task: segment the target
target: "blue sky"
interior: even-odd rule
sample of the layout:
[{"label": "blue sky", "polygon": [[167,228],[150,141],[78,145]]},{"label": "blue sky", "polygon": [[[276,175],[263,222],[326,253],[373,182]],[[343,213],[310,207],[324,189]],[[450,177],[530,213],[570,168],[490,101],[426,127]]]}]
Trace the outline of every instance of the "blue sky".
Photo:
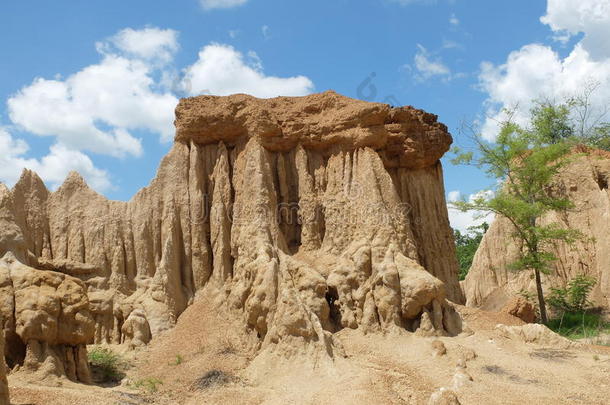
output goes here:
[{"label": "blue sky", "polygon": [[[271,0],[91,1],[20,1],[0,2],[0,148],[0,180],[12,186],[24,166],[36,169],[50,187],[58,187],[69,170],[79,170],[94,188],[113,199],[126,200],[153,178],[160,159],[171,146],[173,110],[178,97],[203,93],[222,94],[246,92],[263,97],[306,94],[331,89],[351,97],[418,107],[439,115],[440,120],[448,125],[458,145],[468,146],[468,140],[460,134],[461,122],[478,122],[489,138],[493,136],[495,118],[501,119],[499,108],[519,103],[525,120],[530,99],[542,96],[561,97],[575,92],[591,79],[600,84],[596,102],[605,103],[610,93],[610,4],[610,0],[491,1],[487,0],[331,0],[321,1]],[[490,187],[491,181],[472,168],[452,166],[445,161],[446,192],[452,197],[467,196]],[[452,212],[452,222],[462,229],[473,221],[470,215]]]}]

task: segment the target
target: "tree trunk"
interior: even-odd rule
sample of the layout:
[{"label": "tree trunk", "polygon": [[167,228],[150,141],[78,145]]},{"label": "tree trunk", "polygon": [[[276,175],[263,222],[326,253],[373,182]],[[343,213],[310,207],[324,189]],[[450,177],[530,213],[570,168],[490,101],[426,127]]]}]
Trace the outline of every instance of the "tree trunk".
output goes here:
[{"label": "tree trunk", "polygon": [[546,325],[549,322],[547,317],[545,301],[542,288],[541,278],[540,271],[536,269],[535,274],[536,285],[540,312],[541,322]]}]

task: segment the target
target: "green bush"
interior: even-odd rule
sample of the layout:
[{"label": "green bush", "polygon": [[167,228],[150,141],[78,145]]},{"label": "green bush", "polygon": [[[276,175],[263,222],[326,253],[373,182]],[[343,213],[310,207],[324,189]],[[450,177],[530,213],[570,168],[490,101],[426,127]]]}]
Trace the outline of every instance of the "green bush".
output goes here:
[{"label": "green bush", "polygon": [[125,376],[122,370],[124,367],[124,363],[121,357],[110,349],[105,347],[96,346],[88,351],[88,360],[94,375],[99,382],[118,382]]},{"label": "green bush", "polygon": [[581,313],[587,310],[591,306],[591,302],[588,299],[589,294],[597,282],[594,278],[583,275],[578,275],[569,281],[566,288],[561,289],[555,288],[551,288],[551,293],[547,300],[551,307],[558,311],[569,313]]}]

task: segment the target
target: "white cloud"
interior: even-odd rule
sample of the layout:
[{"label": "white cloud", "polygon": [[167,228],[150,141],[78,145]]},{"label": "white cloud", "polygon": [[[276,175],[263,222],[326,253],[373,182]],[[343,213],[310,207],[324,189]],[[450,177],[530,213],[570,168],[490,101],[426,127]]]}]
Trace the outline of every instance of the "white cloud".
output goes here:
[{"label": "white cloud", "polygon": [[108,190],[111,186],[107,172],[94,166],[92,161],[84,152],[92,152],[116,157],[141,156],[143,152],[141,140],[134,135],[136,130],[156,134],[163,141],[172,140],[174,132],[174,110],[178,100],[175,93],[182,91],[189,94],[210,93],[220,95],[247,93],[260,97],[306,95],[314,89],[313,83],[305,75],[282,78],[264,74],[262,60],[253,50],[243,54],[228,45],[211,44],[201,49],[198,60],[178,74],[179,69],[174,64],[174,56],[179,48],[177,31],[149,27],[139,30],[127,28],[95,45],[100,55],[100,61],[64,78],[58,74],[51,79],[37,78],[7,99],[8,114],[14,128],[39,136],[53,138],[53,144],[46,155],[39,159],[29,158],[27,142],[12,136],[0,126],[0,180],[11,184],[16,181],[24,167],[34,170],[53,187],[62,182],[69,170],[77,170],[87,179],[90,185],[99,191]]},{"label": "white cloud", "polygon": [[264,38],[267,39],[271,38],[270,37],[270,27],[267,25],[263,25],[261,28],[262,33]]},{"label": "white cloud", "polygon": [[449,23],[453,26],[458,26],[460,24],[460,20],[457,18],[455,14],[451,14],[449,21]]},{"label": "white cloud", "polygon": [[444,39],[442,44],[442,48],[445,49],[463,49],[463,45],[456,41],[452,40]]},{"label": "white cloud", "polygon": [[556,35],[572,35],[583,31],[584,36],[565,58],[561,58],[551,47],[539,44],[530,44],[510,53],[505,63],[497,66],[487,62],[482,63],[479,78],[481,89],[489,95],[486,101],[488,119],[484,123],[482,130],[484,137],[491,140],[497,133],[499,122],[506,118],[501,109],[519,107],[515,119],[518,123],[525,124],[534,99],[545,98],[560,100],[566,97],[580,94],[589,83],[597,83],[598,87],[591,100],[594,108],[607,104],[610,99],[610,42],[606,40],[610,35],[610,0],[549,0],[546,14],[541,20],[550,26]]},{"label": "white cloud", "polygon": [[417,71],[416,79],[420,81],[424,81],[436,76],[443,77],[448,80],[451,76],[451,70],[444,64],[440,58],[435,58],[428,52],[426,48],[419,44],[417,44],[418,49],[414,58],[414,64]]},{"label": "white cloud", "polygon": [[610,57],[610,41],[607,40],[610,36],[610,0],[548,0],[547,5],[547,14],[541,18],[541,21],[549,26],[557,35],[560,40],[566,40],[570,37],[582,32],[586,36],[581,40],[581,45],[594,60],[606,59]]},{"label": "white cloud", "polygon": [[[494,218],[494,214],[477,211],[471,211],[463,212],[448,205],[449,219],[451,227],[459,230],[462,234],[469,233],[468,229],[469,227],[481,225],[486,222],[490,225]],[[480,197],[491,197],[494,193],[488,189],[468,196],[467,200],[471,202]],[[459,201],[462,196],[460,191],[450,191],[447,196],[448,203]]]},{"label": "white cloud", "polygon": [[171,29],[161,29],[154,27],[148,27],[143,29],[137,30],[130,28],[123,29],[105,41],[99,42],[95,45],[100,53],[116,53],[117,50],[126,56],[152,61],[158,61],[165,63],[172,61],[175,52],[179,49],[178,38],[178,32]]},{"label": "white cloud", "polygon": [[191,95],[203,94],[226,95],[238,93],[245,93],[264,98],[279,96],[298,96],[305,95],[313,91],[314,86],[311,80],[304,76],[298,76],[283,78],[265,75],[259,57],[254,53],[249,53],[249,61],[245,60],[243,54],[228,45],[214,43],[204,47],[200,50],[198,60],[186,69],[185,81],[189,86]]},{"label": "white cloud", "polygon": [[30,148],[23,140],[13,138],[5,128],[0,128],[0,181],[10,186],[14,185],[25,167],[38,173],[51,189],[55,189],[62,183],[69,172],[75,170],[81,174],[92,188],[99,192],[110,190],[111,184],[107,172],[95,167],[90,158],[81,152],[70,149],[63,145],[57,144],[51,146],[48,154],[40,159],[28,158],[24,157]]},{"label": "white cloud", "polygon": [[207,10],[214,9],[224,9],[231,8],[243,5],[249,0],[200,0],[200,3],[203,8]]},{"label": "white cloud", "polygon": [[[168,92],[159,92],[153,76],[155,69],[150,61],[166,60],[176,48],[175,35],[172,31],[147,28],[141,31],[123,30],[106,42],[98,44],[98,48],[103,54],[100,63],[88,66],[63,80],[38,78],[15,94],[7,101],[10,120],[22,129],[40,136],[53,136],[66,147],[119,157],[127,155],[138,156],[142,154],[141,142],[129,132],[138,129],[151,131],[160,135],[163,140],[171,140],[173,135],[173,111],[178,99]],[[146,45],[138,50],[133,41],[138,41]],[[115,47],[117,53],[110,53]]]}]

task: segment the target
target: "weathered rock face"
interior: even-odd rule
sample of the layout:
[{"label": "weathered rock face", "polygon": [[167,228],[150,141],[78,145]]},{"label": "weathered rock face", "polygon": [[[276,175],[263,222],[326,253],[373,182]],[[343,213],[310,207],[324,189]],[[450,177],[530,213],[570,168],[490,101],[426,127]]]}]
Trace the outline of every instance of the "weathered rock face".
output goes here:
[{"label": "weathered rock face", "polygon": [[19,262],[10,251],[0,261],[0,289],[3,298],[0,313],[4,320],[3,331],[7,337],[7,344],[4,352],[10,365],[20,364],[32,371],[40,373],[43,379],[49,375],[66,376],[75,381],[90,382],[90,375],[86,355],[86,344],[93,342],[94,323],[89,307],[85,286],[81,280],[60,273],[36,270]]},{"label": "weathered rock face", "polygon": [[527,323],[534,323],[536,320],[536,310],[533,304],[524,298],[522,297],[516,297],[512,299],[502,308],[501,312],[514,316],[522,320]]},{"label": "weathered rock face", "polygon": [[452,236],[444,198],[442,170],[439,160],[452,141],[444,125],[436,122],[436,116],[409,107],[393,108],[382,104],[361,102],[329,92],[304,97],[261,100],[243,95],[224,97],[204,96],[181,100],[176,110],[176,143],[163,160],[155,179],[128,202],[110,201],[92,191],[75,172],[56,192],[48,192],[36,174],[26,171],[5,202],[11,233],[2,244],[30,266],[64,273],[82,280],[87,287],[96,342],[142,344],[170,326],[203,287],[221,291],[224,300],[244,321],[263,347],[282,346],[294,351],[314,344],[332,354],[336,347],[331,334],[343,328],[360,328],[364,331],[416,330],[425,334],[456,334],[462,329],[460,319],[446,299],[462,302]]},{"label": "weathered rock face", "polygon": [[[576,156],[574,161],[565,168],[553,186],[557,193],[566,196],[575,204],[575,208],[566,213],[549,215],[542,221],[558,223],[562,226],[579,230],[587,237],[579,241],[573,246],[559,244],[553,248],[554,254],[559,258],[549,276],[543,276],[543,282],[546,290],[550,287],[563,287],[570,279],[579,274],[585,274],[593,277],[597,280],[597,284],[591,294],[591,299],[598,305],[610,308],[610,192],[608,186],[610,179],[610,154],[602,151],[588,151],[584,156]],[[530,272],[513,273],[507,266],[515,260],[519,247],[512,237],[512,227],[505,219],[496,219],[484,237],[474,258],[472,266],[463,284],[468,306],[481,306],[491,309],[498,309],[521,290],[535,292],[535,285]]]}]

